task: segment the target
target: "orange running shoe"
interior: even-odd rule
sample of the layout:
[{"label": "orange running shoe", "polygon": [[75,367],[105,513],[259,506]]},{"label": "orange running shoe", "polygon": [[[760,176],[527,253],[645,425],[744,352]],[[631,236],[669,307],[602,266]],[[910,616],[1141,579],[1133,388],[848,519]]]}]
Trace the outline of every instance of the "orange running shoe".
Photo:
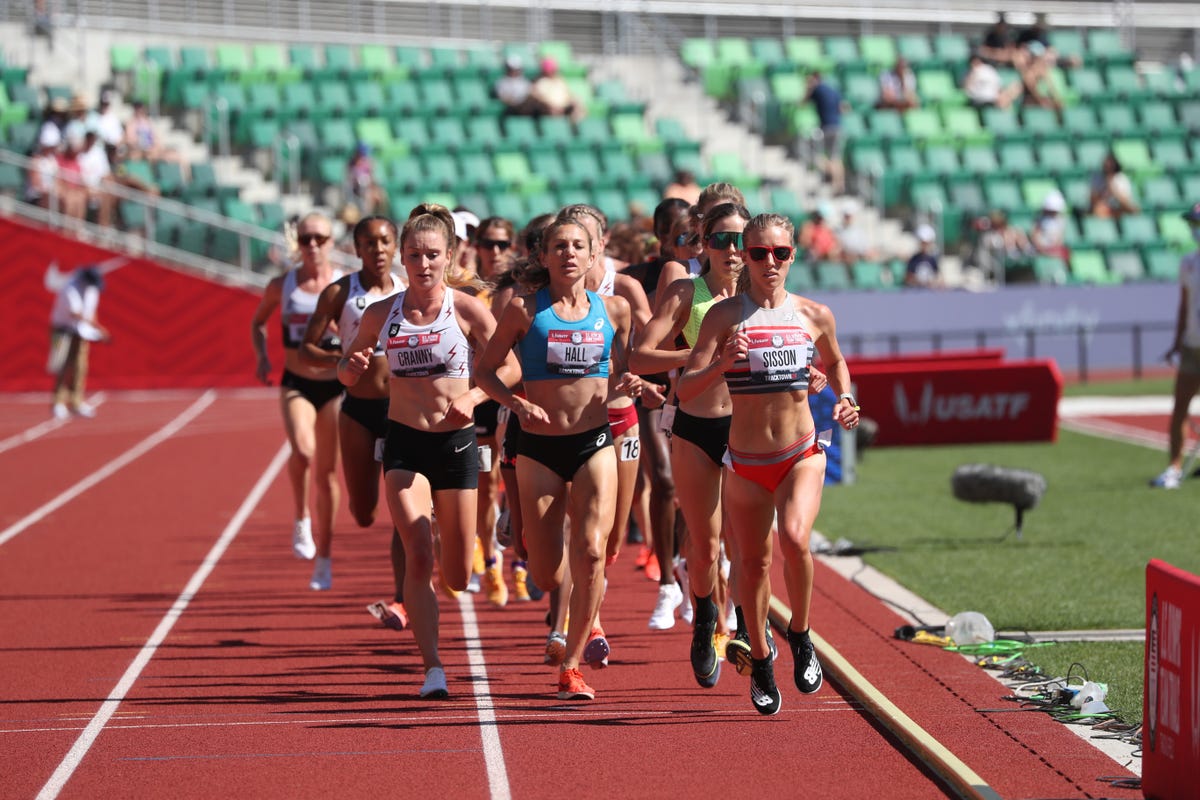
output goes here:
[{"label": "orange running shoe", "polygon": [[544,663],[550,665],[556,665],[561,664],[565,657],[566,653],[566,638],[561,632],[551,632],[547,637],[544,654]]},{"label": "orange running shoe", "polygon": [[562,700],[593,700],[596,692],[585,682],[581,673],[578,669],[568,669],[559,673],[557,699]]},{"label": "orange running shoe", "polygon": [[656,555],[652,551],[650,556],[643,569],[646,578],[651,581],[657,583],[661,581],[661,569]]},{"label": "orange running shoe", "polygon": [[384,601],[380,601],[367,606],[367,610],[386,627],[399,631],[405,630],[408,625],[408,617],[403,603]]},{"label": "orange running shoe", "polygon": [[635,568],[641,569],[645,567],[647,562],[653,554],[653,550],[649,547],[643,544],[640,547],[634,563]]},{"label": "orange running shoe", "polygon": [[509,595],[499,560],[496,563],[486,569],[483,576],[483,584],[487,599],[493,606],[503,607],[508,603]]}]

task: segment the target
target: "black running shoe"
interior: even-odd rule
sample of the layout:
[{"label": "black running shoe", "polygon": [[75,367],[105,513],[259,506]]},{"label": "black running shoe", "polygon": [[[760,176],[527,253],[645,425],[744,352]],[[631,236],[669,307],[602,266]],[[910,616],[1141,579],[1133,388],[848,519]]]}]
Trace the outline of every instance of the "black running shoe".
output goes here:
[{"label": "black running shoe", "polygon": [[794,662],[794,677],[796,686],[802,693],[811,694],[819,690],[823,682],[823,671],[810,636],[808,632],[798,633],[793,631],[789,628],[787,632],[788,643],[792,651]]},{"label": "black running shoe", "polygon": [[725,657],[735,668],[740,675],[749,675],[751,668],[751,649],[747,632],[739,629],[726,645]]},{"label": "black running shoe", "polygon": [[753,659],[750,677],[750,696],[756,711],[763,715],[773,715],[779,712],[782,698],[774,680],[772,660],[768,657],[763,659]]},{"label": "black running shoe", "polygon": [[697,683],[704,688],[713,688],[717,683],[720,675],[721,661],[713,646],[713,635],[715,631],[716,621],[706,624],[697,623],[694,627],[690,651],[690,658],[693,671]]}]

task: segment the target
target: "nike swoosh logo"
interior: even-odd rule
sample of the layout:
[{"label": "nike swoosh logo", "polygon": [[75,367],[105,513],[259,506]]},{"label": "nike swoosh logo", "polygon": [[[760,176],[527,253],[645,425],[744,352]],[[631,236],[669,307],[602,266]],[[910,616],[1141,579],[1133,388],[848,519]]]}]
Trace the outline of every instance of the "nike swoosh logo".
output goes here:
[{"label": "nike swoosh logo", "polygon": [[460,447],[456,447],[454,450],[455,454],[460,453],[466,450],[466,449],[471,445],[467,444]]}]

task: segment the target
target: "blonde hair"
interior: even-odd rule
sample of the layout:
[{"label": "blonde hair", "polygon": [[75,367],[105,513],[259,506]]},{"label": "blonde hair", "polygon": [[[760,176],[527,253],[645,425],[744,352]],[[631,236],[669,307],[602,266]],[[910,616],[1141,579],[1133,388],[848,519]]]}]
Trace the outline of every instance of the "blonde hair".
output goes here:
[{"label": "blonde hair", "polygon": [[746,203],[743,193],[734,185],[726,182],[715,182],[709,184],[701,192],[696,207],[699,214],[704,209],[712,207],[720,202],[731,202],[745,207]]},{"label": "blonde hair", "polygon": [[[748,221],[743,232],[743,250],[747,247],[745,240],[750,231],[761,232],[773,227],[778,227],[787,231],[789,238],[794,248],[795,242],[795,234],[793,222],[787,216],[776,213],[769,212],[756,215]],[[737,293],[744,293],[749,287],[749,270],[744,268],[738,276]]]},{"label": "blonde hair", "polygon": [[431,203],[422,203],[413,208],[400,233],[399,240],[401,249],[410,235],[428,231],[439,232],[444,236],[446,243],[447,264],[444,273],[444,283],[451,288],[470,288],[478,291],[488,289],[488,284],[472,273],[459,266],[456,259],[458,243],[453,217],[449,209],[443,205]]}]

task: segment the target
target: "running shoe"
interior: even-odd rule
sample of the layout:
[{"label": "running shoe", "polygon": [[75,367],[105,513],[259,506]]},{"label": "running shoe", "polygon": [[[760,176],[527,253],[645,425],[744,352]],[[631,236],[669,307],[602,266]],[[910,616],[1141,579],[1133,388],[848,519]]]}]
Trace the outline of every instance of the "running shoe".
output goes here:
[{"label": "running shoe", "polygon": [[78,416],[85,418],[94,418],[96,415],[95,407],[85,402],[82,402],[73,409],[73,413]]},{"label": "running shoe", "polygon": [[310,589],[316,591],[326,591],[330,589],[332,584],[331,565],[331,559],[324,557],[316,557],[314,568],[310,582]]},{"label": "running shoe", "polygon": [[52,416],[58,420],[66,420],[70,418],[71,412],[65,403],[55,403],[52,408]]},{"label": "running shoe", "polygon": [[1179,467],[1168,466],[1164,471],[1150,482],[1151,486],[1156,488],[1171,489],[1179,489],[1182,477],[1182,471]]},{"label": "running shoe", "polygon": [[497,518],[496,527],[496,541],[499,546],[506,549],[512,546],[511,514],[507,507],[500,512]]},{"label": "running shoe", "polygon": [[823,682],[823,671],[808,631],[801,633],[794,632],[789,628],[787,632],[787,639],[794,658],[794,679],[797,687],[803,694],[812,694],[819,690]]},{"label": "running shoe", "polygon": [[694,611],[686,560],[682,558],[676,557],[673,572],[684,599],[680,607],[680,619],[686,624],[692,624],[694,620]]},{"label": "running shoe", "polygon": [[595,692],[584,680],[581,672],[577,669],[568,669],[559,673],[557,699],[562,700],[594,700]]},{"label": "running shoe", "polygon": [[408,616],[403,603],[392,601],[380,601],[367,606],[368,612],[378,620],[384,626],[393,630],[400,632],[406,629],[408,625]]},{"label": "running shoe", "polygon": [[730,634],[718,632],[713,634],[713,648],[720,659],[726,652],[727,647],[731,638]]},{"label": "running shoe", "polygon": [[633,562],[636,569],[643,569],[646,565],[649,559],[653,553],[652,549],[644,544],[639,547],[638,554]]},{"label": "running shoe", "polygon": [[712,688],[717,684],[720,674],[721,660],[714,646],[716,619],[706,624],[698,623],[694,626],[690,651],[691,664],[696,681],[702,688]]},{"label": "running shoe", "polygon": [[481,540],[476,536],[474,542],[474,547],[472,567],[472,572],[477,575],[482,575],[486,568],[483,547]]},{"label": "running shoe", "polygon": [[648,623],[650,629],[657,630],[667,630],[673,627],[675,623],[675,611],[684,601],[683,593],[676,583],[660,585],[656,604]]},{"label": "running shoe", "polygon": [[751,649],[747,631],[738,631],[729,639],[725,649],[725,655],[727,662],[733,664],[739,675],[746,675],[750,673],[752,664]]},{"label": "running shoe", "polygon": [[527,575],[526,578],[526,587],[529,593],[530,599],[536,602],[541,600],[545,595],[545,591],[538,587],[535,583],[532,578]]},{"label": "running shoe", "polygon": [[772,662],[770,658],[753,659],[750,677],[750,696],[755,710],[764,715],[773,715],[779,712],[782,698],[774,679]]},{"label": "running shoe", "polygon": [[526,567],[522,566],[514,566],[512,570],[514,585],[514,595],[513,599],[518,602],[530,602],[532,599],[528,586],[528,571]]},{"label": "running shoe", "polygon": [[502,572],[501,563],[498,561],[492,565],[486,568],[483,578],[484,590],[489,603],[497,607],[503,607],[508,603],[509,593]]},{"label": "running shoe", "polygon": [[303,560],[312,560],[316,554],[316,547],[312,537],[310,518],[306,517],[295,521],[293,532],[293,552],[296,558]]},{"label": "running shoe", "polygon": [[583,656],[584,662],[595,669],[600,669],[608,666],[608,657],[611,651],[603,630],[599,626],[592,628],[585,646]]},{"label": "running shoe", "polygon": [[769,621],[765,629],[765,635],[770,654],[771,660],[773,663],[778,657],[778,650]]},{"label": "running shoe", "polygon": [[651,581],[656,583],[661,580],[661,568],[656,555],[652,551],[643,569],[646,578]]},{"label": "running shoe", "polygon": [[444,577],[439,574],[438,579],[438,584],[444,594],[449,598],[453,600],[458,599],[462,592],[452,588],[446,583]]},{"label": "running shoe", "polygon": [[443,699],[448,697],[448,691],[444,669],[441,667],[433,667],[427,671],[424,683],[420,691],[420,697],[423,699]]},{"label": "running shoe", "polygon": [[544,663],[548,665],[560,665],[566,656],[566,638],[564,634],[555,631],[550,633],[547,637],[544,655]]}]

